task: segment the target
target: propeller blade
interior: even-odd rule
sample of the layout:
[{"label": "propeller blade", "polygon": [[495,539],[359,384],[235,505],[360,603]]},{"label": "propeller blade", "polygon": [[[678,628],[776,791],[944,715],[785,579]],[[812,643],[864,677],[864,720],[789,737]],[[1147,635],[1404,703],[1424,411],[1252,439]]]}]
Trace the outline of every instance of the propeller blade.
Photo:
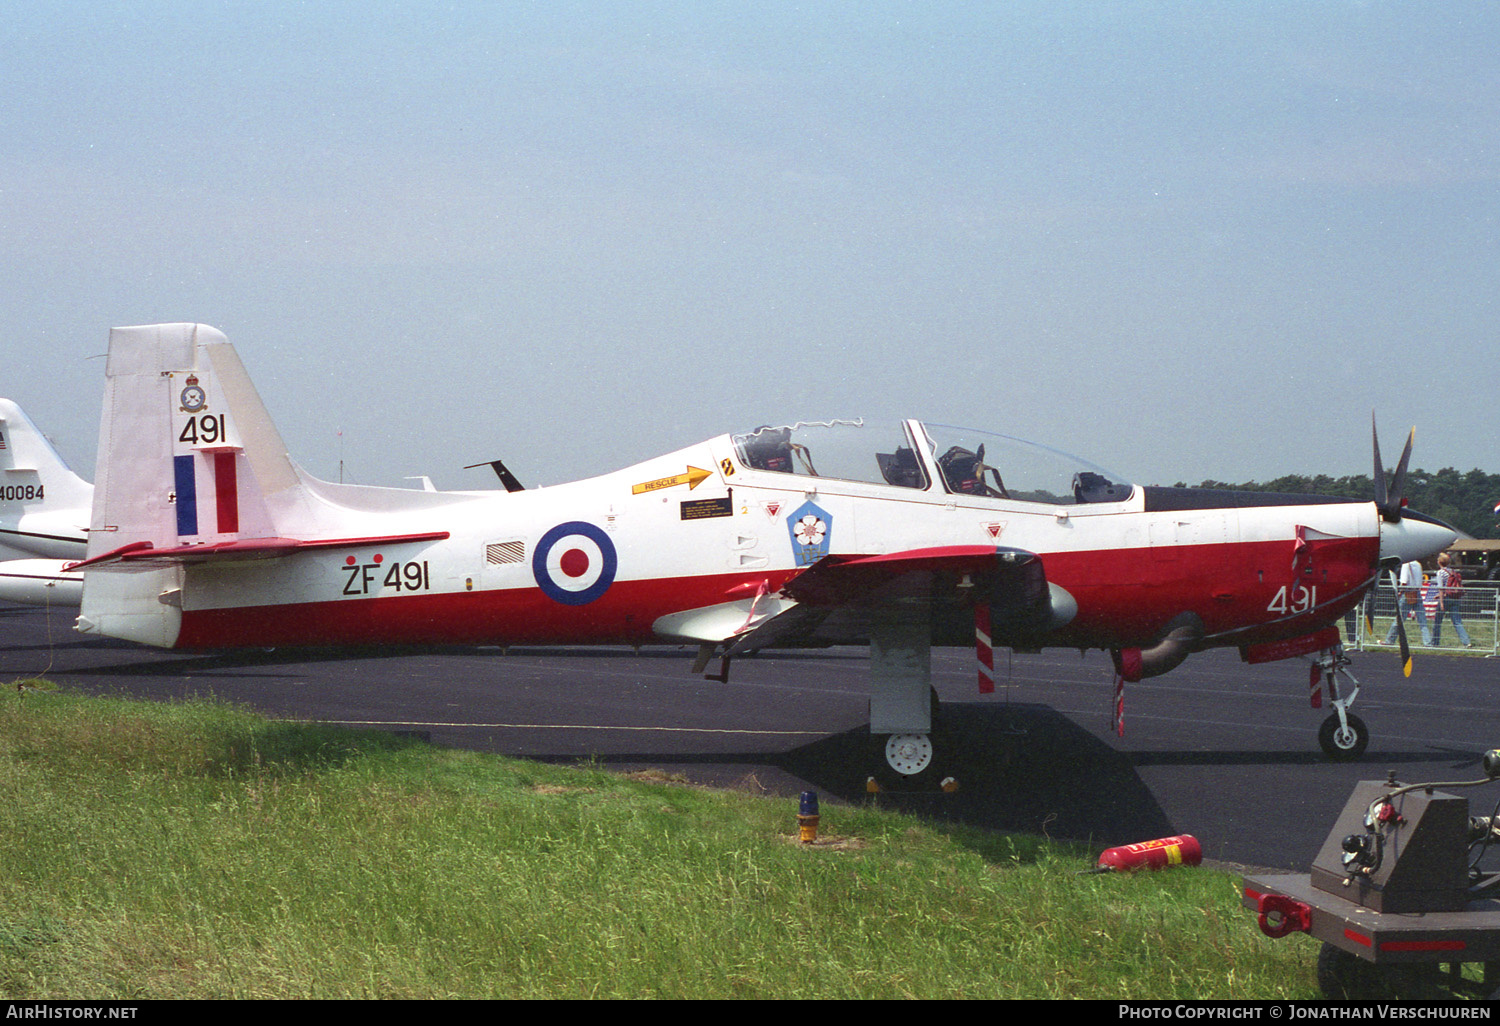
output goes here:
[{"label": "propeller blade", "polygon": [[1385,471],[1381,457],[1375,421],[1375,415],[1372,410],[1372,438],[1374,457],[1373,479],[1375,492],[1375,503],[1383,515],[1386,509],[1388,496]]},{"label": "propeller blade", "polygon": [[1409,435],[1401,457],[1397,465],[1391,487],[1388,502],[1394,519],[1399,519],[1404,495],[1404,481],[1414,441],[1415,430],[1413,426]]},{"label": "propeller blade", "polygon": [[1379,446],[1374,414],[1372,410],[1372,445],[1374,457],[1373,479],[1375,494],[1375,503],[1384,521],[1393,523],[1400,521],[1404,494],[1404,482],[1414,442],[1415,428],[1411,430],[1388,488]]},{"label": "propeller blade", "polygon": [[1405,611],[1401,599],[1399,586],[1396,572],[1392,570],[1390,574],[1394,593],[1396,597],[1396,623],[1402,668],[1404,677],[1410,677],[1412,672],[1412,662],[1410,648],[1404,625]]}]

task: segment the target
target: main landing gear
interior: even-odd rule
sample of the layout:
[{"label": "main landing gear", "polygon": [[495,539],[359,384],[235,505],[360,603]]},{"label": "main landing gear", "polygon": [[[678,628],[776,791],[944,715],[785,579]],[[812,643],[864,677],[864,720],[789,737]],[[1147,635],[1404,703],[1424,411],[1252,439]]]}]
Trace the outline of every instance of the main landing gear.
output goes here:
[{"label": "main landing gear", "polygon": [[918,776],[931,767],[934,760],[934,747],[930,734],[896,734],[889,735],[884,746],[884,757],[889,768],[902,776],[911,777]]},{"label": "main landing gear", "polygon": [[871,762],[874,770],[867,778],[866,791],[873,794],[888,791],[906,793],[952,793],[958,790],[957,779],[942,768],[952,762],[941,750],[947,746],[929,734],[872,735]]},{"label": "main landing gear", "polygon": [[896,600],[873,611],[870,627],[871,683],[870,711],[871,765],[866,788],[873,792],[882,790],[923,791],[939,789],[939,764],[948,760],[936,729],[940,704],[931,683],[931,622],[930,601],[925,595]]},{"label": "main landing gear", "polygon": [[887,790],[908,791],[953,791],[957,789],[956,781],[943,773],[941,767],[951,762],[948,740],[938,728],[940,702],[935,689],[929,686],[928,707],[928,729],[878,734],[872,729],[870,759],[874,770],[867,782],[867,789],[872,792]]},{"label": "main landing gear", "polygon": [[[1322,651],[1312,665],[1310,677],[1310,701],[1313,708],[1322,708],[1322,694],[1326,691],[1334,711],[1323,722],[1319,731],[1319,745],[1329,758],[1338,761],[1348,761],[1358,758],[1365,750],[1371,737],[1365,722],[1349,710],[1359,692],[1359,683],[1348,669],[1350,661],[1344,653],[1342,646],[1338,645]],[[1341,673],[1353,686],[1347,695],[1342,694],[1338,678]]]}]

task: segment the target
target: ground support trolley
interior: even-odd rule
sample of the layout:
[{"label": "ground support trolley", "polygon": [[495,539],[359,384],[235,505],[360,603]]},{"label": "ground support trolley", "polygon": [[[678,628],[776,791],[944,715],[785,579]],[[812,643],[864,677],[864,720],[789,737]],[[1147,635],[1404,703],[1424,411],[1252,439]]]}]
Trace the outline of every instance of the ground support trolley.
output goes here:
[{"label": "ground support trolley", "polygon": [[1500,899],[1481,899],[1456,912],[1378,913],[1349,900],[1314,888],[1309,874],[1245,876],[1242,903],[1270,923],[1261,927],[1271,936],[1284,936],[1278,921],[1298,921],[1299,909],[1306,926],[1295,925],[1289,932],[1300,930],[1323,942],[1318,958],[1318,982],[1323,995],[1330,998],[1397,998],[1490,997],[1500,988]]},{"label": "ground support trolley", "polygon": [[1450,783],[1402,784],[1392,775],[1384,781],[1361,781],[1356,787],[1306,875],[1248,875],[1243,882],[1243,904],[1257,913],[1261,930],[1273,938],[1302,931],[1321,941],[1317,977],[1324,995],[1333,998],[1396,998],[1489,997],[1500,991],[1500,873],[1483,865],[1500,855],[1500,801],[1487,816],[1471,816],[1467,799],[1447,792],[1500,781],[1500,749],[1483,756],[1485,779]]}]

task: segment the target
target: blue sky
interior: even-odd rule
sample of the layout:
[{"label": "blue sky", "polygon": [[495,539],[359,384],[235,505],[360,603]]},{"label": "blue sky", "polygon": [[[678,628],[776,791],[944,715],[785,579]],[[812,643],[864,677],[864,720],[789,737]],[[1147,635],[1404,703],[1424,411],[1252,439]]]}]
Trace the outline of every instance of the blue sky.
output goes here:
[{"label": "blue sky", "polygon": [[601,472],[726,431],[795,418],[916,416],[1035,438],[1149,483],[1369,472],[1369,414],[1378,411],[1388,461],[1417,425],[1416,466],[1500,471],[1496,298],[1500,283],[1500,8],[1491,3],[545,3],[20,3],[0,23],[0,393],[23,404],[80,472],[91,475],[109,326],[189,319],[218,326],[235,342],[296,457],[314,473],[388,485],[426,473],[441,487],[491,487],[493,480],[462,465],[501,456],[526,483],[553,483]]}]

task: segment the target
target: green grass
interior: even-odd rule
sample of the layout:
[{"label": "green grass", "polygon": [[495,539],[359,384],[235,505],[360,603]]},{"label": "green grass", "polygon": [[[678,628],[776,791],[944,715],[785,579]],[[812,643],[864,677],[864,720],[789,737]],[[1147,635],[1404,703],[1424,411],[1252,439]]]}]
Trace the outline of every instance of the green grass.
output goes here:
[{"label": "green grass", "polygon": [[[1422,646],[1420,628],[1414,619],[1406,620],[1407,641],[1414,651],[1430,654],[1472,655],[1483,656],[1494,654],[1497,650],[1496,618],[1488,613],[1464,613],[1463,618],[1465,627],[1474,646],[1471,650],[1463,647],[1451,620],[1445,620],[1442,626],[1439,645],[1431,648]],[[1373,629],[1361,622],[1359,626],[1361,648],[1367,650],[1396,649],[1396,642],[1386,646],[1383,641],[1393,622],[1393,616],[1386,614],[1373,617]],[[1433,620],[1429,617],[1428,622],[1430,627]]]},{"label": "green grass", "polygon": [[796,844],[795,803],[577,767],[549,766],[433,747],[385,734],[270,721],[220,703],[153,704],[9,687],[0,696],[0,998],[767,998],[1315,998],[1315,944],[1303,937],[1270,942],[1238,903],[1238,878],[1200,868],[1131,875],[1085,875],[1097,853],[825,802],[818,846]]}]

